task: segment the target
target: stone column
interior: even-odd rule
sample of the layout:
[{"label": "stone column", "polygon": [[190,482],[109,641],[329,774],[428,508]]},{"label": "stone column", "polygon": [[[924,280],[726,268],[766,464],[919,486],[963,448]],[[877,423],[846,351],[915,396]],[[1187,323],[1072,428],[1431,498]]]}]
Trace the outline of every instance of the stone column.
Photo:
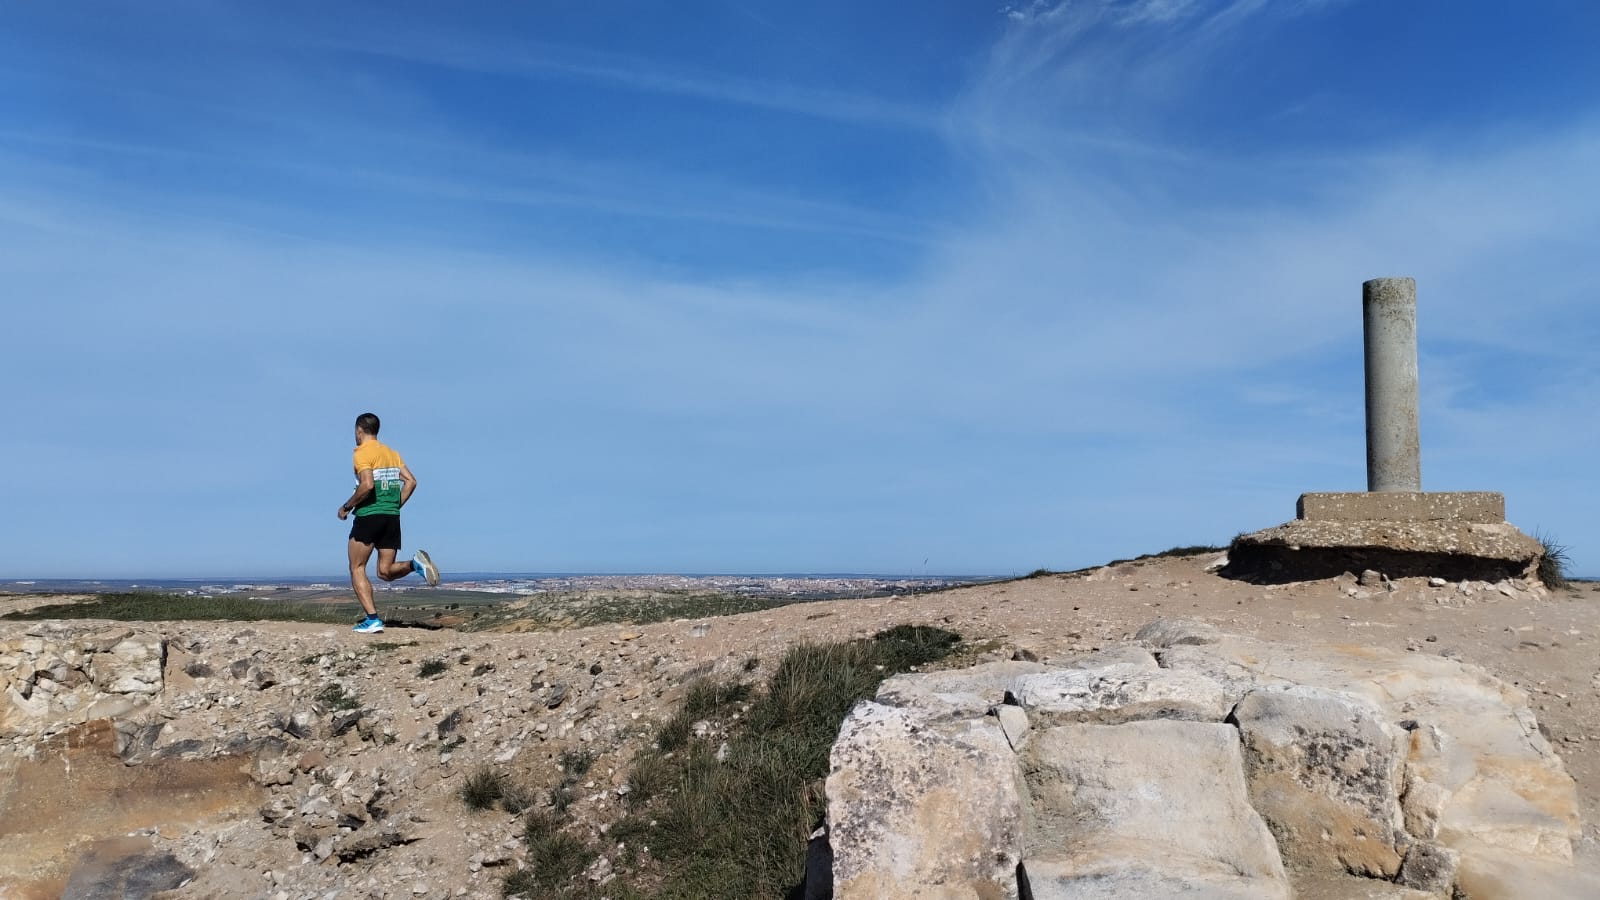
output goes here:
[{"label": "stone column", "polygon": [[1415,281],[1411,277],[1371,279],[1363,284],[1368,490],[1372,492],[1421,492],[1418,416],[1418,376],[1415,317]]}]

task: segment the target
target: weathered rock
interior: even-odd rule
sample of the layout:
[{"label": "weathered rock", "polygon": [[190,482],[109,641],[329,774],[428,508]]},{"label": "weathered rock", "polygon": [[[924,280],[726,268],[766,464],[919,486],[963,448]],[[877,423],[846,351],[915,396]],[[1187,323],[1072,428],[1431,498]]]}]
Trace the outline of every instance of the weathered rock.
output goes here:
[{"label": "weathered rock", "polygon": [[141,708],[143,704],[143,700],[125,696],[103,697],[95,701],[85,708],[84,713],[85,720],[104,718],[115,718],[127,715]]},{"label": "weathered rock", "polygon": [[108,693],[157,695],[162,688],[165,642],[157,636],[133,634],[119,641],[106,653],[97,653],[91,659],[91,678],[96,687]]},{"label": "weathered rock", "polygon": [[178,888],[196,874],[171,854],[155,851],[147,841],[132,839],[113,839],[92,845],[78,860],[61,895],[62,900],[127,900],[152,897],[159,892]]},{"label": "weathered rock", "polygon": [[1153,718],[1164,718],[1200,721],[1222,721],[1231,706],[1223,686],[1211,678],[1191,672],[1163,670],[1148,671],[1125,663],[1096,669],[1076,669],[1021,676],[1016,680],[1014,691],[1017,701],[1037,719],[1055,723],[1071,721],[1111,723]]},{"label": "weathered rock", "polygon": [[1135,635],[1135,641],[1150,647],[1162,649],[1180,645],[1200,645],[1216,643],[1220,638],[1220,633],[1216,627],[1210,624],[1191,620],[1172,618],[1162,618],[1153,621],[1140,628]]},{"label": "weathered rock", "polygon": [[1088,653],[1070,656],[1064,659],[1051,659],[1051,665],[1070,668],[1093,669],[1116,665],[1130,666],[1135,670],[1154,671],[1160,668],[1155,656],[1144,648],[1126,644],[1119,644]]},{"label": "weathered rock", "polygon": [[1400,867],[1403,839],[1398,795],[1401,775],[1400,732],[1386,723],[1383,711],[1370,700],[1319,687],[1298,685],[1260,689],[1245,696],[1233,712],[1242,737],[1251,801],[1270,826],[1285,857],[1312,868],[1337,868],[1374,877],[1392,878]]},{"label": "weathered rock", "polygon": [[1030,724],[1026,713],[1020,706],[1003,704],[993,708],[992,713],[996,718],[1002,729],[1009,744],[1014,751],[1020,752],[1025,745],[1030,734]]},{"label": "weathered rock", "polygon": [[1071,862],[1025,859],[1019,870],[1019,881],[1026,883],[1030,900],[1128,900],[1150,898],[1181,900],[1286,900],[1290,895],[1285,884],[1242,877],[1223,866],[1206,860],[1177,859],[1168,855],[1158,863],[1135,858],[1115,860],[1113,868],[1097,869],[1078,859]]},{"label": "weathered rock", "polygon": [[1458,852],[1431,842],[1420,841],[1411,845],[1407,851],[1396,880],[1399,884],[1416,889],[1446,895],[1452,888],[1460,858]]},{"label": "weathered rock", "polygon": [[1444,578],[1450,581],[1519,579],[1532,577],[1543,551],[1542,544],[1508,524],[1417,520],[1296,520],[1236,538],[1230,550],[1230,561],[1223,574],[1255,582],[1290,582],[1335,577],[1346,571],[1378,570],[1393,578],[1419,576]]},{"label": "weathered rock", "polygon": [[[417,839],[398,829],[373,827],[362,830],[347,838],[338,845],[336,852],[341,861],[348,862],[363,858],[390,847],[412,843]],[[508,861],[505,857],[496,855],[493,863],[485,859],[484,865],[501,865]]]},{"label": "weathered rock", "polygon": [[960,670],[892,675],[881,683],[875,696],[877,702],[885,705],[910,708],[914,707],[926,717],[973,718],[984,715],[993,707],[1003,702],[1019,677],[1051,671],[1051,667],[1036,662],[1003,661],[979,665]]},{"label": "weathered rock", "polygon": [[834,896],[842,900],[892,900],[919,897],[1017,898],[1016,871],[1022,848],[1022,798],[1012,750],[993,718],[937,726],[910,710],[864,701],[850,711],[831,753],[831,769],[826,785],[834,861]]},{"label": "weathered rock", "polygon": [[1192,669],[1242,685],[1252,679],[1260,686],[1284,682],[1308,684],[1363,697],[1377,704],[1390,724],[1403,724],[1409,732],[1401,785],[1403,817],[1412,836],[1463,851],[1463,867],[1470,861],[1469,846],[1500,848],[1562,864],[1571,860],[1573,843],[1580,836],[1576,787],[1559,759],[1538,729],[1524,692],[1471,665],[1444,657],[1365,647],[1327,647],[1314,650],[1227,637],[1211,648],[1174,648],[1163,653],[1163,661],[1175,669]]},{"label": "weathered rock", "polygon": [[1571,867],[1497,847],[1489,847],[1467,840],[1459,848],[1462,857],[1456,873],[1455,896],[1464,900],[1592,900],[1597,894],[1594,874],[1577,872]]},{"label": "weathered rock", "polygon": [[1114,725],[1065,725],[1036,731],[1021,759],[1033,806],[1025,867],[1035,897],[1070,898],[1141,896],[1288,898],[1289,888],[1272,834],[1247,801],[1238,733],[1228,725],[1177,721],[1145,721]]}]

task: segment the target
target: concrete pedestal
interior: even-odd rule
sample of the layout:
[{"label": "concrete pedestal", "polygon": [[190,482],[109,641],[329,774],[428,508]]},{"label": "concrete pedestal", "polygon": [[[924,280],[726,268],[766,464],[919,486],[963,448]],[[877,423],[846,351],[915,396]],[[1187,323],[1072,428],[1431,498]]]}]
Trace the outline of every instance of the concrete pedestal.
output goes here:
[{"label": "concrete pedestal", "polygon": [[1485,524],[1496,524],[1505,522],[1503,495],[1497,492],[1378,492],[1303,493],[1297,502],[1297,517],[1302,520],[1323,521],[1449,521]]}]

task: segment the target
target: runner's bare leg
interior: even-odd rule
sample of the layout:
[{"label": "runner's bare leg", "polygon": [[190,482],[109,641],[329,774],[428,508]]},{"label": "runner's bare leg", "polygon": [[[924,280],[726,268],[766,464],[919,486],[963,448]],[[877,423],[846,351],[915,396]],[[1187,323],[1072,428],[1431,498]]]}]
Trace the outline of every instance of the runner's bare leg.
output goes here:
[{"label": "runner's bare leg", "polygon": [[414,571],[410,559],[399,563],[395,558],[398,551],[391,549],[379,549],[376,570],[379,577],[386,581],[394,581],[405,577]]},{"label": "runner's bare leg", "polygon": [[[372,585],[366,573],[366,567],[374,548],[372,544],[365,544],[350,538],[348,545],[351,585],[359,604],[368,616],[376,616]],[[393,551],[379,551],[390,553],[392,558]]]}]

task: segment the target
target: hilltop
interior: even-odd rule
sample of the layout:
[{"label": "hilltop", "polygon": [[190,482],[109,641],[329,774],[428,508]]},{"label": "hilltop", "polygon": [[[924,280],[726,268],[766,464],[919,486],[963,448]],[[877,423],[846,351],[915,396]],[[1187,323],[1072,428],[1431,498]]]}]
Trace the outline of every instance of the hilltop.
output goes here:
[{"label": "hilltop", "polygon": [[[71,871],[88,872],[94,859],[171,859],[194,872],[191,882],[165,896],[372,897],[500,897],[503,879],[527,858],[522,817],[497,809],[473,812],[461,799],[467,780],[488,769],[529,788],[534,810],[559,797],[578,832],[601,853],[586,871],[597,883],[629,864],[626,842],[605,833],[627,813],[631,762],[679,707],[697,676],[758,685],[795,644],[858,640],[900,623],[938,626],[965,639],[955,662],[1058,658],[1126,639],[1151,618],[1176,615],[1210,622],[1229,632],[1276,641],[1354,644],[1454,657],[1483,667],[1530,693],[1539,724],[1577,780],[1585,830],[1580,855],[1590,865],[1600,858],[1600,662],[1600,585],[1580,584],[1554,591],[1523,583],[1440,583],[1348,577],[1263,587],[1223,578],[1208,569],[1213,555],[1178,555],[911,596],[811,602],[718,617],[530,631],[392,630],[374,639],[338,626],[298,623],[0,622],[0,680],[13,701],[0,717],[0,836],[9,848],[0,875],[16,897],[59,896]],[[98,674],[39,659],[49,648],[88,645],[94,660],[117,654],[148,679],[157,665],[155,693],[128,692],[100,702],[101,724],[77,727]],[[40,598],[0,595],[0,613],[37,605]],[[159,664],[133,658],[157,645],[165,649]]]}]

